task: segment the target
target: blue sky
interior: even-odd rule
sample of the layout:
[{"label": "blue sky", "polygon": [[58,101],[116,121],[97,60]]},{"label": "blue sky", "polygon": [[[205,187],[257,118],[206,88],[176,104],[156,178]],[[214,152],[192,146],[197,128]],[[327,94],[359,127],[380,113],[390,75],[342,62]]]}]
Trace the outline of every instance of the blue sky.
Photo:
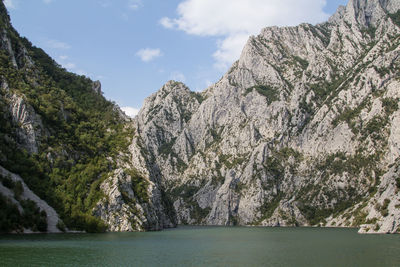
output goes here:
[{"label": "blue sky", "polygon": [[21,35],[26,37],[35,45],[42,48],[60,64],[71,71],[102,82],[102,89],[106,98],[114,101],[132,113],[142,105],[143,99],[155,92],[167,81],[172,79],[184,82],[193,90],[202,90],[219,79],[233,62],[239,57],[241,49],[249,35],[257,34],[262,27],[276,25],[296,25],[302,22],[316,23],[324,21],[341,5],[346,4],[348,0],[167,0],[4,0],[9,11],[13,25]]}]

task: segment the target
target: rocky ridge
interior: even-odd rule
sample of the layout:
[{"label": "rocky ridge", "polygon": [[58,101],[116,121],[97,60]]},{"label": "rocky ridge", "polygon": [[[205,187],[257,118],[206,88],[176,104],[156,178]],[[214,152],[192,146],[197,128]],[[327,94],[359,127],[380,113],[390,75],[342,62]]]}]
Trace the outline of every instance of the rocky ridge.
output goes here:
[{"label": "rocky ridge", "polygon": [[171,81],[148,99],[134,121],[137,130],[132,144],[136,146],[132,161],[146,169],[172,200],[178,223],[213,225],[262,225],[269,226],[310,225],[356,227],[367,224],[361,232],[399,232],[399,183],[396,177],[400,148],[398,122],[400,115],[398,104],[400,97],[399,55],[400,51],[399,2],[391,0],[350,0],[347,6],[338,9],[328,22],[316,25],[302,24],[296,27],[270,27],[263,29],[259,35],[250,37],[239,59],[220,81],[200,93],[190,92],[185,85]]}]

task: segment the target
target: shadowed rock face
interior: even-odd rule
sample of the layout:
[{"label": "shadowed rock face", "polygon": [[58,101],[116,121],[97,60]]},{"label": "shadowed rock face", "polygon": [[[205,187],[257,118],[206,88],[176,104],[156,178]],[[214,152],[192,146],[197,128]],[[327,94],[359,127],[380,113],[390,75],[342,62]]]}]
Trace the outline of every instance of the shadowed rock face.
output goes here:
[{"label": "shadowed rock face", "polygon": [[218,82],[201,93],[191,93],[185,85],[171,81],[146,100],[142,109],[134,122],[137,130],[133,141],[132,162],[148,172],[153,182],[162,186],[173,203],[178,223],[221,225],[303,225],[354,226],[369,223],[369,231],[396,232],[399,224],[399,185],[395,183],[400,146],[398,102],[400,98],[399,57],[400,30],[398,20],[399,1],[351,0],[346,7],[340,7],[328,22],[316,25],[303,24],[296,27],[271,27],[263,29],[259,35],[250,37],[240,58]]}]

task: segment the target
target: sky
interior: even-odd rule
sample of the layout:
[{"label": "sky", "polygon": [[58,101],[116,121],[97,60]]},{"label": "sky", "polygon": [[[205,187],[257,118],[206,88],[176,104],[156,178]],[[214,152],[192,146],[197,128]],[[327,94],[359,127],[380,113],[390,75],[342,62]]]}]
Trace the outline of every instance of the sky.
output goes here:
[{"label": "sky", "polygon": [[3,0],[9,11],[12,23],[20,35],[27,37],[34,45],[43,49],[61,65],[69,71],[101,81],[103,94],[108,99],[114,101],[130,116],[136,115],[145,98],[160,89],[169,79],[184,82],[192,91],[200,91],[217,81],[239,57],[241,51],[249,36],[258,34],[262,28],[269,26],[293,26],[305,22],[314,24],[327,20],[336,10],[339,5],[345,5],[348,0],[157,0]]}]

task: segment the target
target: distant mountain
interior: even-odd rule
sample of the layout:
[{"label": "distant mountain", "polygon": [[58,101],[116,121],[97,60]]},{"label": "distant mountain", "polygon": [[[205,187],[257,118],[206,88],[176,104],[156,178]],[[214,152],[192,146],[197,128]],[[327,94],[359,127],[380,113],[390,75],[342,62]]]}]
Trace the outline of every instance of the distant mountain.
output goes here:
[{"label": "distant mountain", "polygon": [[0,204],[6,208],[0,210],[0,231],[57,231],[61,230],[112,231],[133,231],[156,230],[181,224],[222,225],[313,226],[361,227],[361,233],[394,233],[400,231],[400,47],[400,2],[396,0],[350,0],[346,7],[342,7],[326,22],[318,25],[302,24],[296,27],[269,27],[249,39],[240,58],[218,82],[200,93],[191,92],[184,84],[172,81],[165,84],[159,91],[147,98],[138,115],[132,120],[128,119],[116,105],[103,98],[99,82],[67,72],[40,49],[35,47],[12,28],[4,5],[0,4],[0,174]]}]

